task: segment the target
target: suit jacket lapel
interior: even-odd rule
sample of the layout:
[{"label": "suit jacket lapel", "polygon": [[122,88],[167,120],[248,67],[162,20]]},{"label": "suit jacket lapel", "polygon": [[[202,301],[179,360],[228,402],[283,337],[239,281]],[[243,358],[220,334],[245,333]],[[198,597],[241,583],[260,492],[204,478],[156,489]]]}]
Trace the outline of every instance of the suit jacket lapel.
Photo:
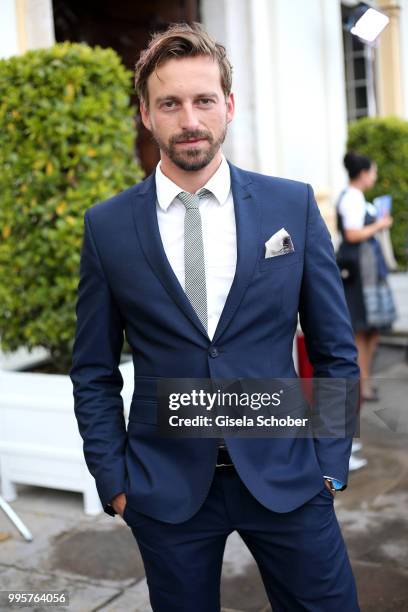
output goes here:
[{"label": "suit jacket lapel", "polygon": [[241,301],[253,275],[255,266],[259,253],[260,225],[260,203],[253,195],[251,187],[251,181],[247,174],[229,162],[231,174],[231,184],[234,206],[236,229],[237,257],[236,272],[213,338],[211,342],[216,343],[224,332],[229,324]]},{"label": "suit jacket lapel", "polygon": [[137,194],[136,204],[132,209],[134,218],[134,222],[144,254],[165,288],[172,298],[191,321],[205,336],[208,340],[208,335],[178,280],[166,255],[161,238],[157,217],[156,204],[156,193],[155,176],[154,172],[144,181],[144,188]]}]

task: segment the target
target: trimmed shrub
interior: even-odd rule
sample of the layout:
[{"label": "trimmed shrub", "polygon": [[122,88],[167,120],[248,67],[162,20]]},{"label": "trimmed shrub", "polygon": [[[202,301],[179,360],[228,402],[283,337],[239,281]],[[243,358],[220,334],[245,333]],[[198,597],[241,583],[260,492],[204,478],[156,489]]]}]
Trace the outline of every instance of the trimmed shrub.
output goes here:
[{"label": "trimmed shrub", "polygon": [[3,352],[42,346],[50,351],[57,371],[66,373],[70,366],[72,344],[75,331],[75,312],[84,211],[91,205],[107,198],[141,180],[142,172],[134,157],[135,123],[129,100],[132,86],[131,73],[125,69],[115,51],[81,44],[61,43],[47,49],[41,49],[0,61],[0,341]]},{"label": "trimmed shrub", "polygon": [[394,221],[391,231],[392,242],[398,263],[406,267],[407,263],[408,231],[408,121],[394,117],[376,118],[363,118],[351,123],[349,127],[347,149],[367,155],[378,164],[378,179],[374,188],[366,192],[365,196],[368,201],[379,195],[390,193],[393,197],[393,205],[392,214]]}]

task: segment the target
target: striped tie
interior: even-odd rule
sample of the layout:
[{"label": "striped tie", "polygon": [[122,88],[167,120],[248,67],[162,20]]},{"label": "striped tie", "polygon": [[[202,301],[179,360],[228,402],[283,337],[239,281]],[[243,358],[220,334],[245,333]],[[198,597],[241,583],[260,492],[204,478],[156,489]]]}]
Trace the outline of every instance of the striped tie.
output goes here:
[{"label": "striped tie", "polygon": [[208,319],[205,263],[201,216],[199,209],[199,205],[200,199],[212,193],[203,187],[197,194],[193,194],[183,191],[178,194],[178,198],[182,201],[186,209],[184,224],[184,252],[185,274],[185,292],[189,300],[203,325],[206,330],[208,330]]}]

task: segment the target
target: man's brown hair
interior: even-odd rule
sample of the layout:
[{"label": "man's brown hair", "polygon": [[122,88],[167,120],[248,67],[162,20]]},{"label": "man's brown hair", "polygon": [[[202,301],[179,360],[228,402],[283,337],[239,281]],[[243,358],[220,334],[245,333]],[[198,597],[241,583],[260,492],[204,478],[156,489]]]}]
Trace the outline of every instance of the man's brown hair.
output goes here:
[{"label": "man's brown hair", "polygon": [[219,64],[221,79],[221,85],[225,98],[230,94],[232,83],[232,66],[226,55],[226,49],[206,32],[198,22],[194,22],[190,25],[186,23],[172,23],[166,31],[153,34],[147,48],[141,52],[140,57],[135,67],[135,91],[148,109],[149,105],[147,85],[148,77],[156,70],[158,66],[171,59],[198,56],[210,56]]}]

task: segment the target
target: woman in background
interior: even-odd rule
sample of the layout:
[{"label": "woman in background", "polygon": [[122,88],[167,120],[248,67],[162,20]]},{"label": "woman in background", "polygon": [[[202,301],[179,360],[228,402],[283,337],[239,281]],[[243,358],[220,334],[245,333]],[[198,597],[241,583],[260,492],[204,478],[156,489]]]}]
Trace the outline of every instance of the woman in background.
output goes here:
[{"label": "woman in background", "polygon": [[[388,271],[379,243],[374,235],[384,228],[389,228],[393,222],[392,217],[388,214],[378,219],[376,207],[365,200],[364,192],[373,187],[377,179],[377,164],[368,157],[349,151],[344,158],[344,164],[349,176],[349,183],[340,196],[336,206],[338,229],[342,238],[337,257],[343,280],[345,293],[355,337],[361,374],[361,396],[363,401],[375,401],[379,398],[376,389],[372,386],[370,377],[373,359],[377,345],[380,331],[388,329],[395,318],[395,310],[391,294],[386,279]],[[361,449],[361,443],[354,443],[350,463],[350,469],[357,469],[366,464],[366,460],[353,456],[354,451]]]}]

